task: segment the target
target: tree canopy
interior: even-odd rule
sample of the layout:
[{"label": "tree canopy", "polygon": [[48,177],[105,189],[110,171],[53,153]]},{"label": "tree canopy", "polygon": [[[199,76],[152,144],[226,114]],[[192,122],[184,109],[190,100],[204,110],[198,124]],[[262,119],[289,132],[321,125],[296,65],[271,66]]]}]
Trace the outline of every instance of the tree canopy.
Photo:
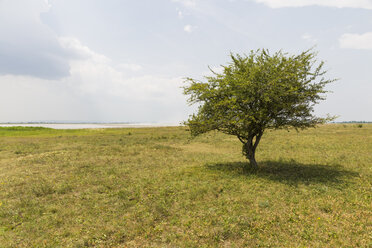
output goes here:
[{"label": "tree canopy", "polygon": [[205,133],[212,130],[217,130],[230,135],[235,135],[243,144],[243,153],[249,160],[252,166],[257,167],[255,156],[256,149],[265,130],[270,129],[276,129],[293,127],[299,129],[314,127],[331,119],[331,117],[321,118],[313,115],[314,105],[325,99],[325,85],[336,80],[324,78],[327,71],[323,70],[324,62],[317,62],[316,58],[317,54],[310,49],[298,55],[289,55],[280,51],[271,55],[267,49],[253,51],[248,55],[230,54],[231,62],[223,68],[223,72],[219,73],[212,70],[213,76],[205,77],[206,83],[190,78],[185,79],[187,84],[184,88],[184,94],[189,95],[188,103],[199,105],[197,113],[191,115],[185,123],[189,128],[193,136]]}]

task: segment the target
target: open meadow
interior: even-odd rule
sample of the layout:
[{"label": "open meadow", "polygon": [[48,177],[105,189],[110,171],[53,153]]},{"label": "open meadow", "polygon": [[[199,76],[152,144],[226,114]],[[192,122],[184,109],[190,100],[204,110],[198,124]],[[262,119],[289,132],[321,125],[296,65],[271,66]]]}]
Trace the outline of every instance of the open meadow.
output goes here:
[{"label": "open meadow", "polygon": [[258,172],[245,169],[246,161],[241,152],[241,144],[235,137],[213,132],[191,139],[185,127],[60,130],[31,127],[16,127],[0,128],[0,247],[372,247],[372,211],[371,207],[372,185],[372,124],[328,124],[317,128],[301,131],[266,131],[257,150]]}]

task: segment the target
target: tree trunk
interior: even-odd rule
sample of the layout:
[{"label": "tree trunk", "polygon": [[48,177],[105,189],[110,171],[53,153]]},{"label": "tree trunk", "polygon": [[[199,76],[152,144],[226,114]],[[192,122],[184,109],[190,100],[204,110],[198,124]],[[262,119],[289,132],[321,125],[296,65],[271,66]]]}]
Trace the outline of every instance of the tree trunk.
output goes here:
[{"label": "tree trunk", "polygon": [[255,159],[254,154],[253,155],[251,158],[248,158],[250,162],[251,167],[253,167],[255,169],[259,168],[258,167],[258,165]]},{"label": "tree trunk", "polygon": [[253,146],[248,143],[247,143],[243,145],[244,152],[243,150],[243,152],[248,160],[249,160],[250,164],[250,165],[252,168],[257,169],[258,167],[258,165],[255,159],[255,148],[254,150]]},{"label": "tree trunk", "polygon": [[[252,168],[257,169],[258,167],[258,165],[255,159],[255,152],[258,145],[262,136],[263,132],[260,133],[256,135],[253,135],[248,138],[246,142],[243,142],[242,138],[241,140],[243,143],[243,153],[245,156],[249,161]],[[254,137],[255,137],[255,141],[253,142]]]}]

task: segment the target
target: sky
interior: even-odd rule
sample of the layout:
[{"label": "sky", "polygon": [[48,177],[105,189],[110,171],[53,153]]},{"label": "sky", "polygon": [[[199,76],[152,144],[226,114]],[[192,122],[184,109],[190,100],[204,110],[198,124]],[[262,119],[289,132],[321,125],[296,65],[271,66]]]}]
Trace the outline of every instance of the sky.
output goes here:
[{"label": "sky", "polygon": [[296,54],[313,47],[318,53],[318,59],[323,60],[328,71],[327,77],[340,79],[328,87],[327,99],[315,107],[315,115],[324,116],[328,113],[339,116],[338,121],[372,121],[372,0],[135,0],[0,0],[0,122],[55,121],[163,123],[178,123],[186,119],[196,108],[188,105],[182,91],[185,76],[201,80],[208,74],[208,66],[216,70],[228,63],[230,53],[246,54],[253,50],[265,48],[273,52],[281,50],[290,54]]}]

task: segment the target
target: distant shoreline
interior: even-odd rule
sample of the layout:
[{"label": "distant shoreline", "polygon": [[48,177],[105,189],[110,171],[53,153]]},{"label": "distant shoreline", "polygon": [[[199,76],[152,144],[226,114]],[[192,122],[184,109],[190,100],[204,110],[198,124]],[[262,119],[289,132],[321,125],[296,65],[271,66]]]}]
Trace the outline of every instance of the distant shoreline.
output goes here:
[{"label": "distant shoreline", "polygon": [[[171,123],[121,123],[117,122],[107,123],[92,122],[92,123],[85,122],[71,123],[67,122],[63,123],[53,122],[21,122],[17,123],[0,123],[0,127],[15,127],[19,126],[24,127],[41,127],[55,129],[91,129],[114,128],[139,128],[162,127],[171,127],[182,126],[181,124]],[[327,124],[368,124],[372,122],[366,121],[347,121],[345,122],[331,122]]]},{"label": "distant shoreline", "polygon": [[180,124],[168,123],[135,123],[131,124],[127,123],[2,123],[1,122],[0,127],[14,127],[18,126],[27,127],[40,127],[56,129],[90,129],[111,128],[136,128],[157,127],[180,126]]}]

